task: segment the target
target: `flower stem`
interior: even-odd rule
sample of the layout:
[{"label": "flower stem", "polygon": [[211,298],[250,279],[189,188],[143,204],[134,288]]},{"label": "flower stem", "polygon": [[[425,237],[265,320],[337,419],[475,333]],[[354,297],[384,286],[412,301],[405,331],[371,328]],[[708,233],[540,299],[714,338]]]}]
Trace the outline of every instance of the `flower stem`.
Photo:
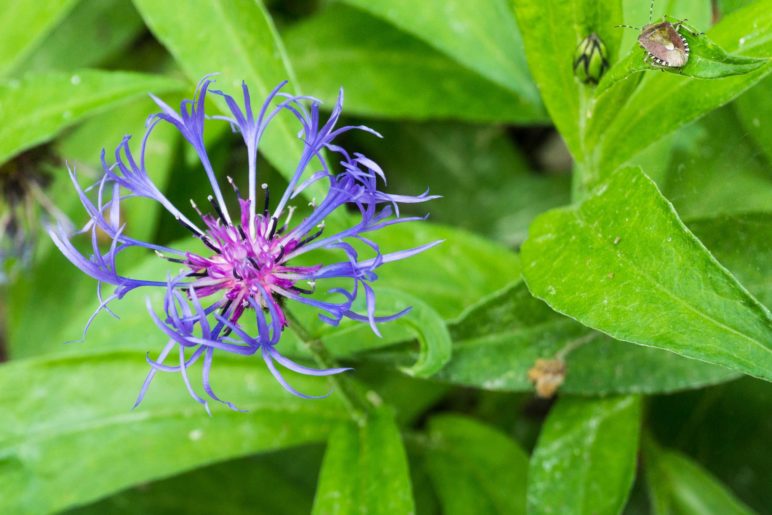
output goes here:
[{"label": "flower stem", "polygon": [[[368,414],[374,406],[368,398],[360,385],[344,373],[327,376],[339,392],[352,418],[359,424],[365,423]],[[338,364],[320,339],[313,336],[294,314],[287,309],[285,312],[291,328],[309,351],[317,365],[323,368],[338,368]]]}]

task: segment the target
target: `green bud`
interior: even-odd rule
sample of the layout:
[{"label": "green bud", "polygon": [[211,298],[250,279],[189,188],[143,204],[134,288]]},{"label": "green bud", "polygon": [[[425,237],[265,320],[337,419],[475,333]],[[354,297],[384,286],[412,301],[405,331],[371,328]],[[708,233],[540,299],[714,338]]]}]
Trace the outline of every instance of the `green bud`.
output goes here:
[{"label": "green bud", "polygon": [[583,40],[577,47],[574,56],[573,67],[575,75],[580,81],[586,84],[597,84],[609,66],[607,55],[606,47],[596,34],[592,33]]}]

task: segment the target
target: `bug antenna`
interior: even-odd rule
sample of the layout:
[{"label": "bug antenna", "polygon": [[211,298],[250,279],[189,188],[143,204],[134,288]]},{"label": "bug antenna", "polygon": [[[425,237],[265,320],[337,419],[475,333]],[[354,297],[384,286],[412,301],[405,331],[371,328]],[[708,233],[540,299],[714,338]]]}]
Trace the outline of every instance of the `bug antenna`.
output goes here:
[{"label": "bug antenna", "polygon": [[651,0],[650,5],[649,17],[648,22],[650,25],[652,22],[654,5],[654,0]]},{"label": "bug antenna", "polygon": [[615,28],[628,28],[638,31],[642,30],[638,27],[634,27],[629,25],[622,24],[620,25],[615,25]]}]

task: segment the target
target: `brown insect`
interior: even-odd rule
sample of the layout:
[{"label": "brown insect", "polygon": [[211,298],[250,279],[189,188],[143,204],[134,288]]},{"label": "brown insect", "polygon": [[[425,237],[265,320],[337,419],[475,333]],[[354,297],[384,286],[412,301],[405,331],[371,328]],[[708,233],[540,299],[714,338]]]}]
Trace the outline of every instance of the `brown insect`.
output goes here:
[{"label": "brown insect", "polygon": [[[647,53],[647,57],[650,61],[659,66],[673,68],[681,68],[687,64],[690,51],[688,43],[679,30],[687,20],[675,20],[675,24],[667,20],[656,23],[651,23],[654,1],[652,0],[650,7],[649,23],[642,28],[623,25],[618,27],[631,28],[640,31],[638,42]],[[688,31],[694,35],[699,35],[690,30]]]}]

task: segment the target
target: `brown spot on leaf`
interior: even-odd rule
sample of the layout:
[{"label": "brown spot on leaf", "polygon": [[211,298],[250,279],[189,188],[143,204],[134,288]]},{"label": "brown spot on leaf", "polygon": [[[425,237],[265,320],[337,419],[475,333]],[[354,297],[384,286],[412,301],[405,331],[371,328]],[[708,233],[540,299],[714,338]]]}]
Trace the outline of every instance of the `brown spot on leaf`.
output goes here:
[{"label": "brown spot on leaf", "polygon": [[538,396],[542,398],[549,398],[553,397],[565,378],[566,370],[565,362],[559,359],[537,359],[534,365],[528,372],[528,378],[534,385]]}]

